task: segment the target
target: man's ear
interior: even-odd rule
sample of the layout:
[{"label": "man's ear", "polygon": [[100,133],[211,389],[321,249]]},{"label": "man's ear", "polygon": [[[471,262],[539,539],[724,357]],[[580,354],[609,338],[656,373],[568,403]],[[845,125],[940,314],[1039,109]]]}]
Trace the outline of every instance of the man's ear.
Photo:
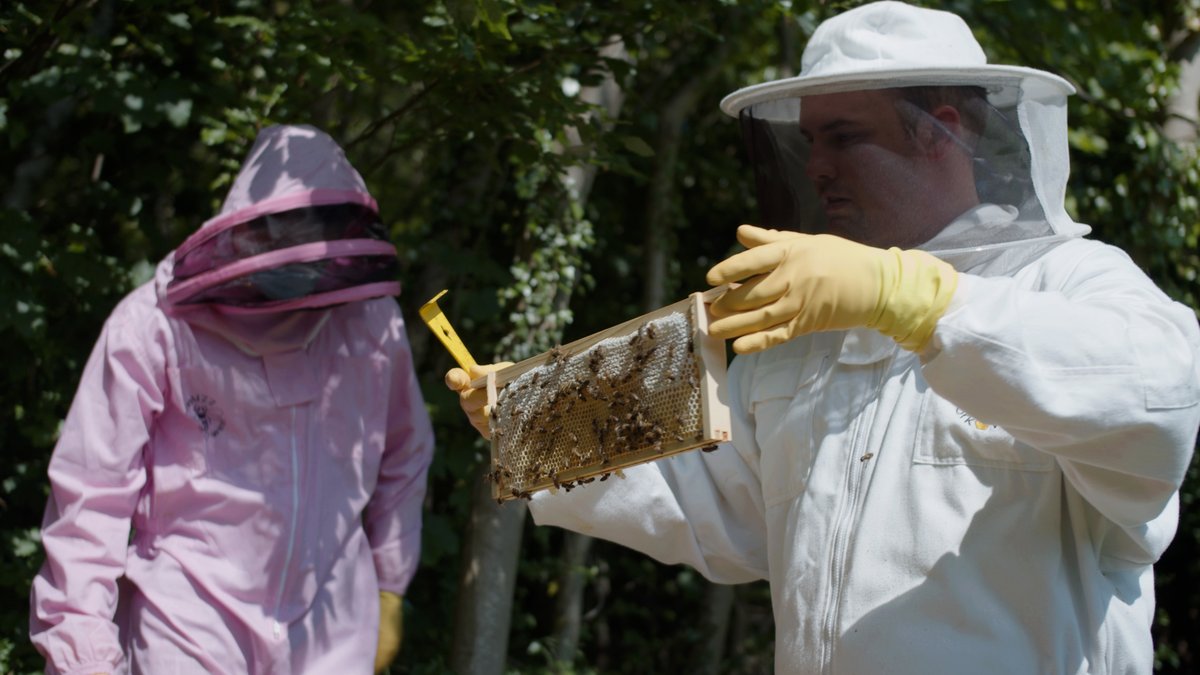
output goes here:
[{"label": "man's ear", "polygon": [[922,136],[922,147],[926,149],[927,155],[933,159],[940,159],[959,145],[958,140],[963,138],[963,129],[961,116],[957,108],[950,105],[940,105],[930,112],[926,127]]}]

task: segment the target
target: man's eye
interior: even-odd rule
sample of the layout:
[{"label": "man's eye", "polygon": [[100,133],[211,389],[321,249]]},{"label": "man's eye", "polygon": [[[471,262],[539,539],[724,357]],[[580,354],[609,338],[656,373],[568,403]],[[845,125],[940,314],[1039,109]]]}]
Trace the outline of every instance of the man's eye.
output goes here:
[{"label": "man's eye", "polygon": [[831,138],[831,142],[836,146],[841,147],[852,145],[862,140],[864,135],[859,132],[842,132],[833,135]]}]

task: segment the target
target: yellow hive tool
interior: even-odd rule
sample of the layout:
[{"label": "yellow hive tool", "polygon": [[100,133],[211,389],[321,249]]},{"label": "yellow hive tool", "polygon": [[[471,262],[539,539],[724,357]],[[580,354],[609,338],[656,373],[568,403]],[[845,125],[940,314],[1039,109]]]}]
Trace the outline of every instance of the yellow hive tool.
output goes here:
[{"label": "yellow hive tool", "polygon": [[422,319],[448,350],[459,366],[469,373],[477,364],[437,304],[437,302],[448,290],[442,290],[420,308],[419,312]]}]

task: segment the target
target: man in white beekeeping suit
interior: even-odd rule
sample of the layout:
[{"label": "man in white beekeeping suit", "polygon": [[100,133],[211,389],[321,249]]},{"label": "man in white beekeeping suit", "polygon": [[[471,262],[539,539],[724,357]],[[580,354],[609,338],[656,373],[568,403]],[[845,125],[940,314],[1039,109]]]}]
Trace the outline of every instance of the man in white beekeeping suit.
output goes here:
[{"label": "man in white beekeeping suit", "polygon": [[[713,304],[713,334],[735,340],[728,395],[734,418],[732,444],[715,453],[690,453],[626,471],[628,479],[534,499],[530,508],[538,521],[617,541],[667,562],[685,562],[719,583],[770,580],[776,627],[777,673],[1148,673],[1152,671],[1153,565],[1175,534],[1179,491],[1200,427],[1200,331],[1193,311],[1166,298],[1121,250],[1083,237],[1090,228],[1072,221],[1063,207],[1068,170],[1066,100],[1073,87],[1052,73],[989,63],[968,27],[956,14],[879,1],[838,15],[819,26],[806,47],[800,76],[743,88],[722,101],[723,110],[740,118],[755,170],[764,225],[739,227],[738,240],[747,248],[710,269],[708,282],[735,285]],[[486,429],[485,411],[465,372],[446,375],[475,424]]]}]

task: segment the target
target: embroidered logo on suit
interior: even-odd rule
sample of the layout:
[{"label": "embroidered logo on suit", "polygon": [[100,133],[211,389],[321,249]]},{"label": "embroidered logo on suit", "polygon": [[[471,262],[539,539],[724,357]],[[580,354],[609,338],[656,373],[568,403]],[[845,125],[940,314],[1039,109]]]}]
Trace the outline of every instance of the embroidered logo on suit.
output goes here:
[{"label": "embroidered logo on suit", "polygon": [[202,432],[208,436],[215,437],[224,429],[225,421],[223,412],[213,399],[203,394],[194,394],[187,399],[186,406],[189,415],[198,422]]},{"label": "embroidered logo on suit", "polygon": [[967,413],[960,408],[956,410],[960,418],[966,423],[972,425],[977,429],[986,431],[994,426],[983,422]]}]

